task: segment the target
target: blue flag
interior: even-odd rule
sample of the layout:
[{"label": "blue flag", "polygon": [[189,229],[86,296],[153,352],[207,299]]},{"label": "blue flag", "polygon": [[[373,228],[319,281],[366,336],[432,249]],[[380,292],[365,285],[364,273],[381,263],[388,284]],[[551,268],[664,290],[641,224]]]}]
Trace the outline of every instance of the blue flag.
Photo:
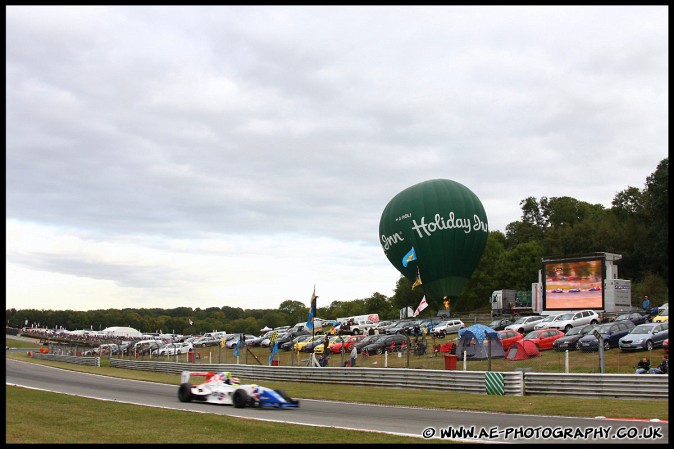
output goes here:
[{"label": "blue flag", "polygon": [[239,349],[241,345],[242,340],[240,339],[234,347],[234,353],[233,353],[235,357],[238,357],[239,355]]},{"label": "blue flag", "polygon": [[272,348],[271,354],[269,358],[269,365],[271,366],[273,362],[274,356],[275,355],[278,353],[278,342],[275,342],[273,347]]},{"label": "blue flag", "polygon": [[311,299],[310,312],[309,310],[308,320],[306,324],[307,329],[313,330],[314,326],[313,319],[316,314],[316,301],[317,297],[315,294],[315,285],[314,288]]},{"label": "blue flag", "polygon": [[410,251],[403,257],[402,261],[403,267],[407,267],[409,262],[416,260],[417,260],[416,254],[413,246]]}]

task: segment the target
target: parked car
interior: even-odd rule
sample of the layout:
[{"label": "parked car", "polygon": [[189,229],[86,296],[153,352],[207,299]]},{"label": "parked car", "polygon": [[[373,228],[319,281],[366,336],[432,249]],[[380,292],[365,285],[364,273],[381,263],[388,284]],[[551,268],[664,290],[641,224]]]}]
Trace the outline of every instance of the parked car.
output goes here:
[{"label": "parked car", "polygon": [[602,335],[603,341],[604,349],[608,350],[613,347],[618,347],[620,338],[628,334],[635,326],[630,320],[623,320],[600,324],[591,332],[583,337],[579,341],[579,349],[584,351],[591,350],[598,350],[598,341],[593,332],[598,332]]},{"label": "parked car", "polygon": [[534,327],[534,331],[535,330],[547,329],[554,320],[561,316],[560,314],[554,314],[550,315],[547,315],[544,319],[539,321],[535,323]]},{"label": "parked car", "polygon": [[513,321],[509,319],[498,319],[488,324],[488,327],[498,331],[499,330],[505,330],[506,326],[507,326],[513,323]]},{"label": "parked car", "polygon": [[552,349],[554,341],[563,337],[564,337],[564,333],[557,329],[541,329],[529,332],[523,339],[534,342],[539,350],[539,351]]},{"label": "parked car", "polygon": [[556,351],[572,350],[579,349],[579,340],[590,332],[599,324],[595,323],[593,324],[587,324],[583,326],[570,328],[568,332],[565,333],[565,336],[554,341],[553,348]]},{"label": "parked car", "polygon": [[518,332],[514,330],[499,330],[498,335],[500,340],[504,351],[507,352],[511,345],[518,341],[523,340],[524,336]]},{"label": "parked car", "polygon": [[300,352],[306,352],[310,352],[308,353],[314,352],[314,348],[319,344],[323,344],[324,335],[316,335],[311,338],[301,342],[297,346]]},{"label": "parked car", "polygon": [[448,334],[453,333],[457,333],[460,329],[465,327],[465,325],[462,321],[457,319],[441,321],[432,328],[432,334],[439,338],[444,338]]},{"label": "parked car", "polygon": [[441,322],[445,320],[441,319],[433,317],[434,318],[430,318],[422,319],[421,322],[420,327],[422,331],[422,333],[424,328],[426,329],[427,333],[430,333],[433,329],[436,326]]},{"label": "parked car", "polygon": [[515,330],[520,333],[524,334],[533,330],[536,323],[544,318],[543,316],[535,315],[533,316],[525,316],[521,317],[511,324],[505,327],[506,330]]},{"label": "parked car", "polygon": [[248,338],[245,343],[249,346],[251,346],[255,347],[260,346],[261,342],[265,339],[270,337],[273,333],[274,331],[273,330],[267,332],[261,336],[259,336],[249,340]]},{"label": "parked car", "polygon": [[[276,342],[280,341],[279,346],[284,342],[294,338],[293,336],[289,337],[289,331],[278,331],[276,338]],[[274,330],[271,335],[265,339],[260,342],[260,347],[269,347],[271,343],[271,338],[275,332]],[[310,333],[306,332],[299,335],[306,335]]]},{"label": "parked car", "polygon": [[277,338],[278,347],[281,347],[285,342],[290,341],[294,338],[300,335],[317,335],[307,330],[300,330],[294,331],[290,330],[281,336],[280,332]]},{"label": "parked car", "polygon": [[[233,349],[239,342],[241,338],[241,334],[235,334],[235,337],[232,338],[226,341],[225,346],[228,349]],[[256,338],[254,335],[250,334],[244,334],[244,338],[245,336],[244,342],[248,340],[248,339],[252,339]]]},{"label": "parked car", "polygon": [[384,335],[380,334],[381,335],[369,335],[364,338],[360,341],[354,344],[353,347],[356,347],[358,353],[360,353],[363,347],[364,347],[378,340],[378,339],[386,337],[388,335]]},{"label": "parked car", "polygon": [[193,346],[191,343],[183,343],[178,342],[174,343],[168,343],[154,351],[152,353],[162,356],[171,356],[188,353]]},{"label": "parked car", "polygon": [[373,328],[376,328],[381,330],[383,328],[394,323],[394,321],[392,320],[381,320],[373,325]]},{"label": "parked car", "polygon": [[597,324],[601,321],[599,315],[593,310],[581,310],[581,311],[565,313],[561,315],[548,326],[548,328],[553,328],[561,330],[567,333],[571,328],[582,326],[589,324]]},{"label": "parked car", "polygon": [[371,355],[374,354],[381,354],[384,352],[392,352],[397,351],[407,346],[407,337],[401,334],[395,334],[391,335],[388,335],[362,347],[360,352],[366,352]]},{"label": "parked car", "polygon": [[619,315],[615,318],[614,322],[625,321],[631,321],[635,325],[643,324],[650,321],[650,317],[648,314],[644,315],[640,313],[635,312],[631,313],[627,313]]},{"label": "parked car", "polygon": [[193,346],[201,348],[202,347],[209,347],[216,346],[220,345],[221,341],[222,340],[210,337],[202,337],[192,342]]},{"label": "parked car", "polygon": [[657,316],[652,319],[653,322],[668,322],[668,309],[666,309],[661,312]]},{"label": "parked car", "polygon": [[421,328],[421,324],[423,320],[419,319],[416,320],[410,321],[409,321],[400,329],[398,329],[395,333],[410,335],[414,335],[415,331],[414,330],[418,325],[419,331]]},{"label": "parked car", "polygon": [[641,324],[632,329],[630,333],[619,339],[619,348],[624,351],[645,349],[649,351],[656,347],[662,347],[665,339],[668,339],[668,322],[662,323],[651,323]]},{"label": "parked car", "polygon": [[279,345],[279,349],[286,350],[284,351],[289,351],[293,349],[294,348],[296,344],[306,341],[313,338],[314,337],[310,334],[305,334],[307,335],[300,335],[294,338]]},{"label": "parked car", "polygon": [[332,353],[349,352],[352,346],[357,343],[363,340],[367,336],[363,335],[354,335],[350,336],[342,336],[344,340],[338,340],[333,344],[328,347]]},{"label": "parked car", "polygon": [[404,327],[408,325],[413,321],[411,320],[400,320],[391,325],[387,326],[386,325],[383,329],[385,334],[389,335],[399,333],[404,333]]},{"label": "parked car", "polygon": [[[330,349],[330,345],[334,344],[342,340],[342,341],[351,336],[331,335],[333,336],[328,336],[329,340],[328,346],[328,350],[331,354],[332,352]],[[315,345],[313,350],[314,354],[318,355],[322,355],[324,352],[324,336],[318,345]]]},{"label": "parked car", "polygon": [[164,345],[164,342],[160,340],[138,340],[129,351],[131,354],[142,355],[150,355],[153,350],[158,348]]}]

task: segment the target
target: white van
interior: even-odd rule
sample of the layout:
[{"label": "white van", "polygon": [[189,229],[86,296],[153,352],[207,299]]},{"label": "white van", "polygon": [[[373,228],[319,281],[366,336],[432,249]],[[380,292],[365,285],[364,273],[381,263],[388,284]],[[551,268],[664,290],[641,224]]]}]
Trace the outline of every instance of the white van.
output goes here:
[{"label": "white van", "polygon": [[224,331],[216,331],[212,332],[208,332],[203,334],[203,337],[208,337],[214,339],[228,338],[227,337],[227,333]]},{"label": "white van", "polygon": [[[311,333],[313,331],[307,327],[307,321],[303,322],[296,323],[291,329],[290,327],[289,332],[294,332],[307,331]],[[322,324],[325,320],[318,318],[314,318],[314,326],[313,333],[322,333],[323,327],[322,329]]]}]

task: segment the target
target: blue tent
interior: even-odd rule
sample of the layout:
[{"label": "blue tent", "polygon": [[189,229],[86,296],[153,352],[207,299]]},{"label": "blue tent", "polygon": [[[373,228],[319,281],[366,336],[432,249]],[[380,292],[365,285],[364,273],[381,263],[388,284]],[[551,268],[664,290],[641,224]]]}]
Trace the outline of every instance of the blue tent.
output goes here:
[{"label": "blue tent", "polygon": [[[459,339],[456,350],[456,355],[462,359],[465,353],[466,358],[477,360],[492,358],[503,358],[505,354],[497,331],[487,326],[480,324],[475,324],[465,328],[459,329],[458,333]],[[491,347],[491,353],[489,352]]]}]

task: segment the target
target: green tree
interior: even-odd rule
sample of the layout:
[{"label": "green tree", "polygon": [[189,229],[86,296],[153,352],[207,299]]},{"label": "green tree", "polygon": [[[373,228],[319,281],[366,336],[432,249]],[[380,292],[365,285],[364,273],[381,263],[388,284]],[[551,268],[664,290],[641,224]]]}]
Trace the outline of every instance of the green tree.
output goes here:
[{"label": "green tree", "polygon": [[[391,299],[391,304],[393,309],[398,312],[405,307],[410,307],[414,310],[416,309],[424,295],[423,287],[419,286],[412,290],[412,283],[405,277],[401,275],[397,281],[393,296]],[[439,308],[436,304],[435,309]],[[399,316],[397,312],[395,316]]]},{"label": "green tree", "polygon": [[291,322],[296,323],[308,319],[308,315],[309,307],[306,306],[301,302],[293,300],[286,300],[281,303],[279,307],[279,311],[287,314],[291,318]]}]

